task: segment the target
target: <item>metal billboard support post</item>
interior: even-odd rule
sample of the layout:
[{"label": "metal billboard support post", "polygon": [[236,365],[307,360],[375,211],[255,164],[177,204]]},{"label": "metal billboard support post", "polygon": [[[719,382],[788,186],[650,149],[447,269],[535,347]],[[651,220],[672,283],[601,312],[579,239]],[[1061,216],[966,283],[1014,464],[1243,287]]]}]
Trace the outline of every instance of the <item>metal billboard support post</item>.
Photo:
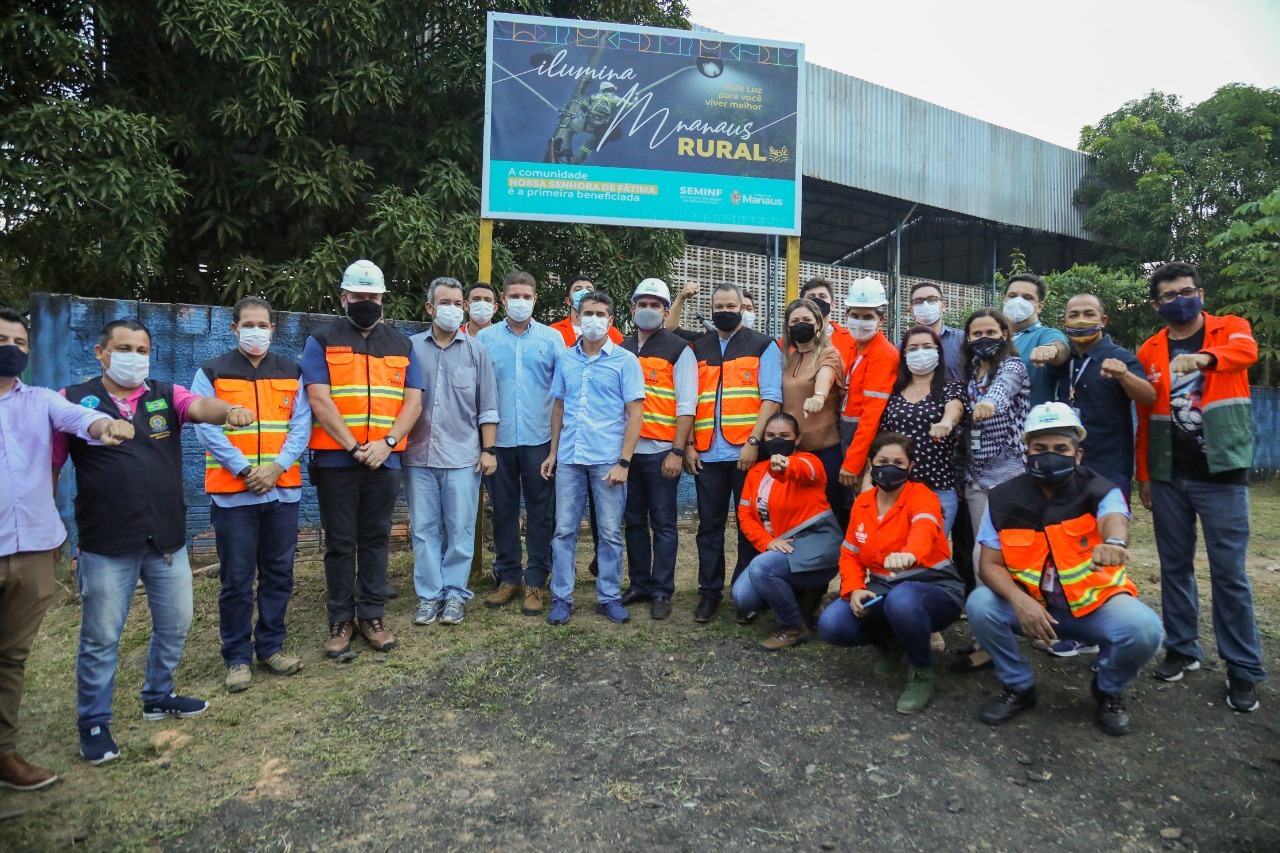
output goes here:
[{"label": "metal billboard support post", "polygon": [[[492,269],[492,251],[493,219],[481,218],[479,225],[478,270],[477,281],[491,283]],[[478,502],[475,529],[473,557],[470,575],[474,578],[483,573],[484,555],[484,502],[482,485]]]},{"label": "metal billboard support post", "polygon": [[796,236],[788,236],[786,254],[787,261],[786,274],[786,305],[799,297],[800,238],[800,235]]}]

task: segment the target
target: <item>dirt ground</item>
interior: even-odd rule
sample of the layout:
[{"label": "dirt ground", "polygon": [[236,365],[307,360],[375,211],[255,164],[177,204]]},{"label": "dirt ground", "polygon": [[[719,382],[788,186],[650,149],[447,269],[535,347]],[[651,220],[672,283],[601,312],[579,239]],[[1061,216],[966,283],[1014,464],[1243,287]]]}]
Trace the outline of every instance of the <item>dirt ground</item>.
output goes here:
[{"label": "dirt ground", "polygon": [[[1127,738],[1107,738],[1092,724],[1088,658],[1055,659],[1026,647],[1039,672],[1040,706],[995,731],[976,721],[977,707],[1000,690],[993,674],[940,674],[937,695],[925,714],[907,718],[893,711],[902,684],[874,677],[870,651],[828,648],[817,642],[774,656],[756,649],[773,621],[737,627],[728,606],[708,627],[693,623],[695,561],[691,532],[682,535],[675,614],[665,622],[653,622],[642,605],[626,627],[592,615],[590,578],[580,569],[579,613],[568,628],[473,604],[462,627],[413,628],[411,593],[391,602],[388,621],[402,643],[386,656],[362,648],[355,662],[337,665],[324,659],[323,577],[319,563],[299,563],[289,647],[308,661],[305,670],[289,680],[256,674],[253,689],[231,697],[222,692],[214,578],[197,581],[197,611],[178,685],[213,702],[204,717],[170,724],[142,723],[137,695],[146,649],[145,597],[139,596],[123,642],[114,731],[125,753],[116,761],[94,769],[76,757],[73,671],[79,607],[69,590],[49,614],[30,663],[21,750],[63,774],[60,783],[35,794],[0,793],[0,850],[89,849],[247,850],[596,849],[621,845],[634,848],[812,850],[1280,850],[1280,701],[1268,687],[1255,714],[1234,714],[1222,704],[1224,671],[1216,657],[1175,685],[1142,676],[1128,694],[1134,729]],[[1280,487],[1254,487],[1252,573],[1268,662],[1274,671],[1280,644]],[[1158,607],[1160,588],[1148,520],[1138,511],[1132,571],[1145,600]],[[392,571],[399,588],[409,591],[410,559],[400,554]],[[945,633],[952,649],[969,642],[963,621]]]}]

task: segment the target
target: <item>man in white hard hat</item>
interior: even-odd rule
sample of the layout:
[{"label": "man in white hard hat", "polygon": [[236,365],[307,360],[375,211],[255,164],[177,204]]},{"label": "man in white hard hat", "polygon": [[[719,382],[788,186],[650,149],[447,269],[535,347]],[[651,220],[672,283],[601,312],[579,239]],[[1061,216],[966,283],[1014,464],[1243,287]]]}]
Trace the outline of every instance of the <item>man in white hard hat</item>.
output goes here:
[{"label": "man in white hard hat", "polygon": [[876,279],[865,277],[852,282],[845,300],[846,326],[858,346],[851,363],[846,365],[846,401],[841,416],[841,439],[846,453],[839,478],[844,486],[858,488],[867,463],[868,450],[879,429],[879,423],[898,375],[899,352],[882,333],[888,303],[883,284]]},{"label": "man in white hard hat", "polygon": [[384,623],[391,516],[401,487],[400,453],[405,449],[407,436],[420,415],[423,383],[410,340],[390,324],[382,322],[382,301],[386,290],[381,269],[366,259],[351,264],[342,275],[340,301],[346,315],[316,329],[307,339],[301,361],[302,375],[315,422],[311,437],[312,469],[326,541],[325,567],[330,638],[323,646],[328,657],[345,657],[357,628],[376,652],[393,649],[396,640]]},{"label": "man in white hard hat", "polygon": [[1163,634],[1159,617],[1137,598],[1137,590],[1126,571],[1130,519],[1127,501],[1111,481],[1079,464],[1086,432],[1071,407],[1054,401],[1034,407],[1028,415],[1023,441],[1026,446],[1026,472],[992,489],[977,541],[982,545],[979,571],[985,586],[977,586],[966,602],[971,630],[983,648],[989,652],[1004,689],[1000,696],[981,707],[980,720],[998,726],[1037,703],[1033,670],[1019,651],[1016,634],[1050,643],[1063,638],[1101,647],[1091,691],[1096,703],[1095,722],[1109,735],[1125,735],[1130,724],[1121,693],[1158,651]]},{"label": "man in white hard hat", "polygon": [[638,332],[624,340],[622,347],[639,358],[645,389],[642,430],[632,458],[624,516],[630,589],[621,597],[623,606],[649,601],[651,618],[663,619],[670,615],[674,584],[678,534],[676,509],[678,481],[682,471],[685,446],[691,436],[698,393],[698,363],[687,341],[664,328],[672,300],[667,283],[657,278],[647,278],[640,282],[632,296],[632,318]]}]

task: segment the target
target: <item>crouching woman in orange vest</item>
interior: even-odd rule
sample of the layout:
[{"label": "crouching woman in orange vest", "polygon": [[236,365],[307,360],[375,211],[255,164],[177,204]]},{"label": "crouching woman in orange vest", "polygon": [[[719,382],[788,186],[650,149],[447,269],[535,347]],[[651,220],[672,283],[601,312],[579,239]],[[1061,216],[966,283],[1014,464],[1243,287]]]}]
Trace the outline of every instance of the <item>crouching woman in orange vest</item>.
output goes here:
[{"label": "crouching woman in orange vest", "polygon": [[881,652],[875,668],[877,675],[892,676],[901,669],[901,648],[905,648],[909,668],[907,686],[896,707],[903,714],[918,713],[928,705],[934,689],[932,635],[959,619],[965,586],[952,561],[942,524],[943,516],[939,499],[926,484],[910,480],[916,450],[911,437],[888,431],[877,436],[868,450],[873,488],[856,497],[840,557],[841,597],[826,608],[819,621],[819,633],[824,641],[841,646],[875,645]]},{"label": "crouching woman in orange vest", "polygon": [[795,451],[801,436],[796,418],[786,413],[776,413],[766,423],[762,460],[754,465],[746,475],[738,511],[739,528],[759,553],[732,584],[732,596],[739,613],[773,609],[778,626],[774,634],[760,644],[763,649],[773,652],[809,640],[812,617],[838,567],[841,537],[840,527],[826,496],[826,472],[820,459],[812,453]]},{"label": "crouching woman in orange vest", "polygon": [[986,586],[974,589],[967,602],[970,628],[984,649],[988,650],[1004,688],[1002,694],[982,707],[979,718],[990,725],[1000,725],[1037,702],[1032,668],[1018,650],[1016,634],[1052,643],[1061,638],[1099,647],[1098,667],[1091,686],[1098,725],[1109,735],[1124,735],[1130,726],[1121,693],[1157,651],[1164,633],[1159,618],[1137,599],[1137,589],[1125,572],[1130,510],[1120,491],[1107,479],[1079,465],[1085,431],[1071,407],[1057,402],[1035,406],[1028,415],[1023,441],[1027,448],[1026,472],[994,488],[977,538],[981,548],[979,571]]}]

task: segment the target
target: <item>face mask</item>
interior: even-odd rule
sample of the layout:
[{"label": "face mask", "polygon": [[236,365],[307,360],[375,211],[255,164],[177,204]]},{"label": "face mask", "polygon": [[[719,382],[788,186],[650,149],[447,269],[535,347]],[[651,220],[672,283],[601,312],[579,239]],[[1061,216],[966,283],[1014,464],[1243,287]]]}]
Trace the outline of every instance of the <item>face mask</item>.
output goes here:
[{"label": "face mask", "polygon": [[596,316],[584,316],[582,320],[581,335],[593,343],[600,340],[607,334],[610,320],[606,317]]},{"label": "face mask", "polygon": [[464,317],[463,309],[455,305],[441,305],[435,307],[433,323],[448,332],[455,332],[462,324]]},{"label": "face mask", "polygon": [[484,301],[469,303],[468,310],[468,314],[472,320],[480,324],[486,324],[491,320],[495,312],[495,305]]},{"label": "face mask", "polygon": [[512,298],[508,298],[506,302],[506,309],[509,319],[518,323],[522,323],[530,319],[532,315],[534,306],[534,300],[530,299]]},{"label": "face mask", "polygon": [[1067,336],[1077,343],[1083,345],[1088,345],[1100,339],[1103,329],[1103,324],[1077,320],[1068,322],[1064,329]]},{"label": "face mask", "polygon": [[1034,305],[1029,301],[1020,297],[1013,297],[1006,300],[1004,304],[1003,312],[1010,322],[1018,324],[1030,319],[1035,315]]},{"label": "face mask", "polygon": [[582,300],[589,291],[590,290],[580,290],[570,295],[573,310],[577,311],[580,310],[580,304]]},{"label": "face mask", "polygon": [[942,315],[942,307],[940,302],[938,303],[924,303],[918,306],[913,307],[912,312],[917,322],[923,325],[929,326],[938,321]]},{"label": "face mask", "polygon": [[885,491],[895,491],[906,483],[910,477],[910,473],[907,469],[892,465],[880,465],[871,467],[871,479],[874,484]]},{"label": "face mask", "polygon": [[1056,453],[1042,453],[1027,456],[1025,466],[1026,472],[1039,481],[1049,485],[1059,485],[1063,483],[1073,475],[1078,467],[1075,455],[1064,455]]},{"label": "face mask", "polygon": [[926,375],[931,373],[936,369],[939,362],[939,352],[935,349],[907,352],[906,361],[909,371],[915,375]]},{"label": "face mask", "polygon": [[0,376],[7,377],[19,377],[27,367],[29,355],[17,346],[12,344],[0,346]]},{"label": "face mask", "polygon": [[112,352],[110,356],[110,363],[106,370],[106,375],[119,385],[130,389],[138,387],[149,377],[149,355],[131,352]]},{"label": "face mask", "polygon": [[271,330],[267,328],[253,327],[239,329],[238,336],[240,348],[249,355],[256,356],[262,355],[268,350],[271,339]]},{"label": "face mask", "polygon": [[755,313],[750,311],[744,311],[742,315],[742,325],[749,329],[754,329],[756,317]]},{"label": "face mask", "polygon": [[1002,347],[1004,343],[1003,338],[981,338],[968,343],[976,358],[982,361],[987,361],[992,359]]},{"label": "face mask", "polygon": [[347,315],[354,325],[361,329],[372,329],[382,316],[382,305],[369,300],[354,302],[348,302],[346,308]]},{"label": "face mask", "polygon": [[811,298],[811,300],[820,310],[823,318],[829,317],[831,309],[831,303],[825,300],[817,298]]},{"label": "face mask", "polygon": [[1196,297],[1180,297],[1171,303],[1158,303],[1158,313],[1170,324],[1187,324],[1203,311],[1203,301],[1198,295]]},{"label": "face mask", "polygon": [[742,322],[742,314],[738,312],[728,311],[715,311],[712,316],[712,321],[718,330],[725,332],[732,332],[738,328]]},{"label": "face mask", "polygon": [[636,310],[633,318],[636,325],[639,329],[646,331],[653,331],[661,327],[664,321],[663,313],[661,310],[653,308],[642,308]]},{"label": "face mask", "polygon": [[789,327],[790,336],[793,342],[797,344],[805,344],[813,341],[816,335],[816,330],[814,324],[805,322],[800,322]]},{"label": "face mask", "polygon": [[878,330],[879,326],[879,320],[850,320],[848,323],[848,329],[856,341],[864,343],[874,337]]},{"label": "face mask", "polygon": [[794,455],[796,448],[796,439],[780,438],[776,437],[763,440],[761,446],[765,459],[769,459],[776,455],[789,456]]}]

